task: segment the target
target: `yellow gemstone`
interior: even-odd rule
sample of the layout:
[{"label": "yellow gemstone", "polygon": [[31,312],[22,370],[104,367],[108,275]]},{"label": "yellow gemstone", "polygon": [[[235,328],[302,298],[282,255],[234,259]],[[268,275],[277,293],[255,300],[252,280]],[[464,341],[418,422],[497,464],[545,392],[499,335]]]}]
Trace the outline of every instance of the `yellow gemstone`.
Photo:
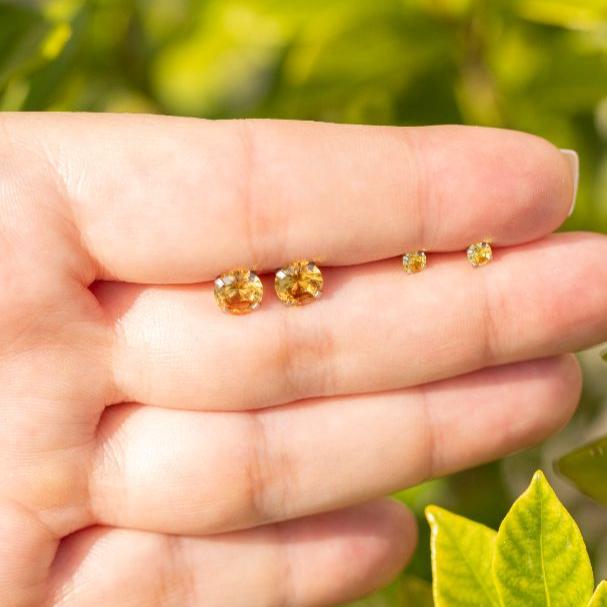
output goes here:
[{"label": "yellow gemstone", "polygon": [[214,293],[217,304],[222,311],[240,315],[248,313],[256,309],[260,305],[263,294],[263,285],[256,273],[247,269],[237,269],[220,275],[215,281],[215,286]]},{"label": "yellow gemstone", "polygon": [[323,279],[321,271],[315,263],[307,260],[295,262],[283,268],[276,272],[275,281],[275,290],[280,300],[287,305],[301,305],[309,303],[321,295],[323,287]]},{"label": "yellow gemstone", "polygon": [[493,255],[491,246],[489,242],[479,242],[469,246],[467,250],[467,257],[472,266],[477,267],[487,265],[492,259]]},{"label": "yellow gemstone", "polygon": [[407,274],[412,274],[417,273],[422,271],[426,266],[427,259],[425,251],[410,251],[405,254],[402,259],[403,268]]}]

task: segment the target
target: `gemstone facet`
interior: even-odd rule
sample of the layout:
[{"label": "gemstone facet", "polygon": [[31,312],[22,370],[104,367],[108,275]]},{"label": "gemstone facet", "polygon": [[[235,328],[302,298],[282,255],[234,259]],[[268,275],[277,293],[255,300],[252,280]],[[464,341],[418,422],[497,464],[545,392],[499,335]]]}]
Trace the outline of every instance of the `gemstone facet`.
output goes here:
[{"label": "gemstone facet", "polygon": [[238,315],[246,314],[256,309],[260,305],[263,294],[263,286],[261,281],[255,272],[247,269],[237,269],[221,274],[215,281],[214,295],[218,306],[222,311]]},{"label": "gemstone facet", "polygon": [[488,264],[493,258],[492,248],[489,242],[484,241],[470,245],[467,250],[467,256],[470,263],[473,267],[479,267]]},{"label": "gemstone facet", "polygon": [[309,303],[321,295],[324,283],[322,273],[315,263],[307,260],[303,260],[292,263],[276,272],[275,279],[275,289],[278,297],[285,305],[301,305]]},{"label": "gemstone facet", "polygon": [[425,251],[418,250],[420,251],[412,251],[408,252],[403,256],[402,261],[404,271],[408,274],[412,274],[420,272],[426,267],[427,260]]}]

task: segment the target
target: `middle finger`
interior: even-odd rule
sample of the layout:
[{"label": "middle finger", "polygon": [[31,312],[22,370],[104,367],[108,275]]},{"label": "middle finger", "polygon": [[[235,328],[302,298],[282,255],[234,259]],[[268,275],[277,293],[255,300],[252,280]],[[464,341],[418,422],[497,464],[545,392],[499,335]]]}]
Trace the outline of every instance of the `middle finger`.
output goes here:
[{"label": "middle finger", "polygon": [[607,337],[607,275],[607,239],[599,235],[561,234],[528,245],[498,250],[491,265],[476,270],[470,267],[463,254],[430,255],[428,269],[416,276],[404,276],[397,260],[326,270],[326,294],[314,304],[301,308],[285,308],[270,294],[271,286],[266,283],[266,301],[261,310],[243,318],[224,315],[215,307],[211,285],[152,287],[104,283],[97,288],[98,297],[116,323],[115,376],[121,400],[168,407],[213,410],[260,408],[313,397],[397,389],[461,374],[485,367],[574,351],[599,342]]}]

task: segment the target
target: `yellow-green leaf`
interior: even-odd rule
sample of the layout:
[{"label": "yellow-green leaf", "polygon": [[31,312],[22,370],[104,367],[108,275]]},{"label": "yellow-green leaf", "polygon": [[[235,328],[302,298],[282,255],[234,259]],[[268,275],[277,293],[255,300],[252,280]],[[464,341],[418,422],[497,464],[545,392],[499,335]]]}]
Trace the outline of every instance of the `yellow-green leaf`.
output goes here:
[{"label": "yellow-green leaf", "polygon": [[603,581],[598,587],[588,606],[589,607],[607,607],[607,582]]},{"label": "yellow-green leaf", "polygon": [[482,525],[434,506],[430,506],[425,512],[432,531],[431,540],[434,600],[437,607],[498,607],[499,603],[491,572],[491,566],[496,538],[496,532]]},{"label": "yellow-green leaf", "polygon": [[494,578],[502,605],[509,607],[586,607],[593,593],[594,583],[590,560],[580,531],[573,519],[558,499],[542,472],[537,472],[527,490],[515,503],[500,527],[497,537],[493,567]]},{"label": "yellow-green leaf", "polygon": [[587,445],[582,447],[562,457],[557,463],[557,471],[575,484],[580,491],[603,504],[607,504],[607,436]]}]

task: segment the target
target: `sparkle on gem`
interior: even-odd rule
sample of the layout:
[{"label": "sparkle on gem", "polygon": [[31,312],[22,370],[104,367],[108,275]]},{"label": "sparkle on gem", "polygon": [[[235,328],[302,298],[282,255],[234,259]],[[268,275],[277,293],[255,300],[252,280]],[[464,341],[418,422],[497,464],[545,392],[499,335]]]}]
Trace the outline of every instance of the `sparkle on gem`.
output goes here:
[{"label": "sparkle on gem", "polygon": [[222,311],[238,315],[246,314],[256,309],[260,305],[263,294],[263,285],[256,273],[247,269],[237,269],[220,275],[215,281],[214,295],[218,306]]},{"label": "sparkle on gem", "polygon": [[420,251],[412,251],[408,252],[403,256],[402,260],[403,268],[407,274],[412,274],[417,273],[422,271],[426,266],[427,259],[424,251],[418,250]]},{"label": "sparkle on gem", "polygon": [[492,259],[493,255],[491,246],[489,242],[484,241],[470,245],[467,250],[467,256],[469,261],[473,267],[479,267],[488,264]]},{"label": "sparkle on gem", "polygon": [[315,263],[307,260],[292,263],[276,272],[275,281],[275,288],[277,295],[282,302],[288,305],[301,305],[309,303],[321,295],[323,287],[323,279],[321,271]]}]

